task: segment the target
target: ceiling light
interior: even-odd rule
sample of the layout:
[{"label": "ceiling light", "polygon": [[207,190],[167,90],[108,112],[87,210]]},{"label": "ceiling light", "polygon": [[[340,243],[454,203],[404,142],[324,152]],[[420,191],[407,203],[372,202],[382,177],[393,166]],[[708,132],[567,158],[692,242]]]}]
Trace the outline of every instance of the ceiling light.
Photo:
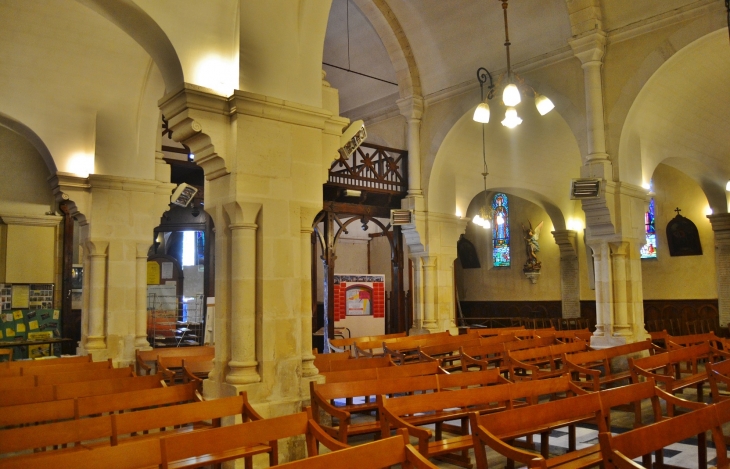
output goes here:
[{"label": "ceiling light", "polygon": [[488,123],[490,118],[490,110],[489,106],[485,101],[479,104],[474,113],[473,120],[480,123]]},{"label": "ceiling light", "polygon": [[511,107],[515,106],[521,102],[521,98],[519,90],[515,84],[509,83],[505,88],[503,92],[503,103],[507,106]]},{"label": "ceiling light", "polygon": [[550,99],[545,96],[535,92],[535,104],[538,111],[540,115],[544,115],[550,112],[555,107],[553,103]]},{"label": "ceiling light", "polygon": [[501,121],[502,125],[511,129],[522,123],[522,119],[517,115],[517,110],[513,107],[508,107],[506,111],[505,118]]},{"label": "ceiling light", "polygon": [[726,185],[726,191],[730,191],[730,180],[729,180]]}]

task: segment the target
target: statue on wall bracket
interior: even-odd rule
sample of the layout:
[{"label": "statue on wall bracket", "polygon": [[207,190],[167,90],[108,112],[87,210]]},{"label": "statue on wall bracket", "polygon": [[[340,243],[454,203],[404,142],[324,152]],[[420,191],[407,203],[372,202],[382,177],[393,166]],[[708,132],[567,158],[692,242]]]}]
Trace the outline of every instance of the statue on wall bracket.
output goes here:
[{"label": "statue on wall bracket", "polygon": [[543,225],[541,221],[534,229],[528,219],[528,228],[522,225],[527,259],[523,267],[523,271],[527,277],[533,284],[537,282],[537,274],[539,275],[541,268],[541,264],[536,255],[539,251],[539,245],[538,241],[540,236]]},{"label": "statue on wall bracket", "polygon": [[702,249],[697,228],[691,220],[685,217],[680,215],[681,210],[676,208],[677,215],[667,224],[666,233],[669,250],[671,256],[681,256],[702,255]]}]

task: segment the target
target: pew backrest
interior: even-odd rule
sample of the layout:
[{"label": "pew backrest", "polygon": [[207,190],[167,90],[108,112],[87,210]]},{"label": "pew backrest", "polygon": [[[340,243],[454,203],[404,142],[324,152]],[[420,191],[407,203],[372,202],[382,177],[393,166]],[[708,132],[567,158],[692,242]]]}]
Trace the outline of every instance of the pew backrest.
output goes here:
[{"label": "pew backrest", "polygon": [[113,369],[112,360],[110,359],[106,361],[92,362],[79,362],[59,364],[44,366],[40,366],[21,367],[22,375],[42,375],[82,371],[95,371]]},{"label": "pew backrest", "polygon": [[35,375],[37,386],[63,384],[67,383],[125,378],[136,376],[132,367],[127,368],[118,368],[95,370],[74,371],[49,374]]},{"label": "pew backrest", "polygon": [[163,386],[160,376],[152,375],[151,376],[131,377],[76,382],[54,385],[54,398],[59,400],[90,396],[114,394],[114,393],[157,388]]}]

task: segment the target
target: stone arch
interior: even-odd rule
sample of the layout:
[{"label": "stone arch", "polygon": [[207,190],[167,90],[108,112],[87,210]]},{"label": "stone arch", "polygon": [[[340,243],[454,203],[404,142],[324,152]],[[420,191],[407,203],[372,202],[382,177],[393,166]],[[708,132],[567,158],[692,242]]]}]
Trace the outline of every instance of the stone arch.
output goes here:
[{"label": "stone arch", "polygon": [[620,180],[635,183],[639,186],[643,182],[635,180],[637,174],[641,176],[641,156],[638,151],[640,144],[636,137],[628,132],[631,127],[631,114],[635,109],[641,93],[660,69],[677,54],[696,41],[713,33],[720,34],[722,29],[727,28],[722,9],[718,6],[707,16],[696,20],[679,29],[665,39],[650,53],[646,56],[633,75],[628,78],[610,112],[607,116],[607,149],[609,153],[617,156],[613,161],[618,162],[618,176]]},{"label": "stone arch", "polygon": [[160,26],[143,10],[131,0],[119,0],[115,2],[108,2],[101,0],[76,0],[80,3],[101,15],[120,28],[137,42],[152,58],[162,74],[167,92],[171,92],[182,87],[184,81],[183,69],[176,51],[169,38]]},{"label": "stone arch", "polygon": [[652,175],[658,164],[664,164],[672,167],[682,172],[696,182],[707,198],[708,203],[714,214],[723,213],[727,213],[728,209],[727,196],[726,189],[722,185],[708,179],[707,175],[712,173],[713,169],[708,167],[699,161],[688,158],[676,157],[669,157],[656,164],[652,169]]},{"label": "stone arch", "polygon": [[[564,214],[560,207],[551,200],[543,195],[533,190],[517,187],[503,186],[489,187],[487,194],[488,199],[491,203],[491,198],[498,192],[504,193],[508,195],[513,195],[528,201],[542,208],[548,215],[553,225],[555,231],[566,230],[566,219]],[[484,195],[484,190],[474,196],[466,212],[467,216],[471,213],[475,204],[480,205]]]},{"label": "stone arch", "polygon": [[24,124],[5,114],[0,111],[0,125],[7,128],[12,131],[23,137],[38,151],[46,165],[51,175],[55,175],[57,171],[56,165],[52,155],[47,147],[40,137],[30,128]]},{"label": "stone arch", "polygon": [[401,98],[406,98],[412,96],[422,96],[422,91],[420,75],[410,43],[399,21],[385,0],[352,0],[371,24],[382,41],[389,55],[396,74]]}]

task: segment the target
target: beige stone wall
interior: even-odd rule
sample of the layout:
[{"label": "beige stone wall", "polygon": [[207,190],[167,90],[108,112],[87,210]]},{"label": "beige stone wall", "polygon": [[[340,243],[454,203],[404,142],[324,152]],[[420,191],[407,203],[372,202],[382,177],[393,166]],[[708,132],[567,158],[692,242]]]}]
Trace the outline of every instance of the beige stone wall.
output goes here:
[{"label": "beige stone wall", "polygon": [[[699,186],[690,178],[674,168],[663,164],[658,166],[653,176],[656,207],[657,259],[645,259],[641,261],[643,284],[643,294],[645,299],[702,299],[717,298],[717,288],[714,250],[714,235],[709,221],[706,217],[707,199]],[[694,222],[699,233],[703,251],[703,256],[670,257],[666,235],[666,224],[677,215],[674,211],[678,206],[681,210],[681,214]]]},{"label": "beige stone wall", "polygon": [[373,122],[366,122],[366,127],[368,135],[366,142],[398,149],[407,149],[407,123],[405,117],[398,115],[380,119]]},{"label": "beige stone wall", "polygon": [[[524,199],[508,194],[510,207],[510,228],[512,265],[508,267],[493,267],[491,255],[492,230],[486,230],[471,223],[467,225],[466,236],[476,247],[481,265],[481,269],[462,269],[458,260],[456,264],[457,277],[459,281],[459,293],[461,301],[535,301],[560,300],[560,254],[558,246],[550,233],[553,229],[551,220],[542,208]],[[522,230],[520,223],[527,225],[529,219],[534,227],[542,221],[543,227],[539,241],[540,251],[537,255],[542,264],[541,274],[537,284],[533,284],[525,277],[522,268],[527,258]]]}]

